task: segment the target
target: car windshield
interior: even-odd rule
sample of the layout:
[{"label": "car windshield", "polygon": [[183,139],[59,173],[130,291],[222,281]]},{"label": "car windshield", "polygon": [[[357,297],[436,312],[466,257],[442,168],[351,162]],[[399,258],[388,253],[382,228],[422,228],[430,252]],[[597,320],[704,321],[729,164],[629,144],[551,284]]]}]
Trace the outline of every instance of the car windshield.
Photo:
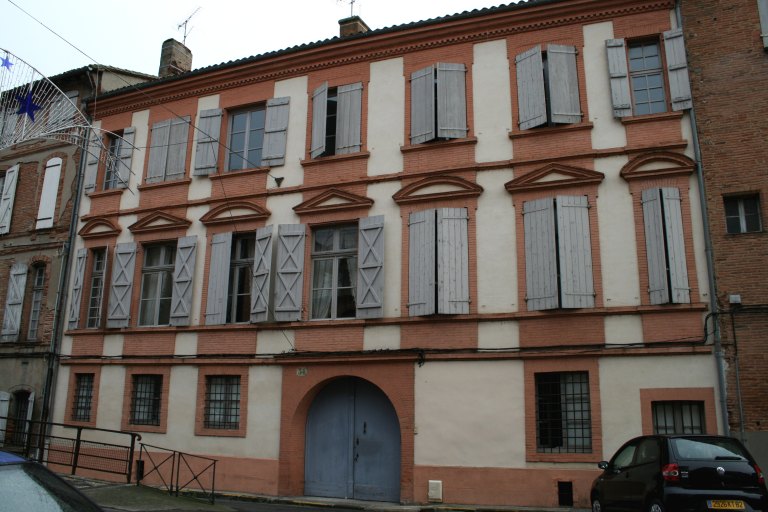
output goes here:
[{"label": "car windshield", "polygon": [[66,483],[43,467],[32,463],[0,465],[1,510],[48,512],[82,512],[101,511],[98,507],[81,495]]},{"label": "car windshield", "polygon": [[703,460],[747,460],[748,457],[742,446],[734,439],[727,438],[705,437],[701,438],[697,437],[689,438],[672,438],[671,442],[677,456],[680,459]]}]

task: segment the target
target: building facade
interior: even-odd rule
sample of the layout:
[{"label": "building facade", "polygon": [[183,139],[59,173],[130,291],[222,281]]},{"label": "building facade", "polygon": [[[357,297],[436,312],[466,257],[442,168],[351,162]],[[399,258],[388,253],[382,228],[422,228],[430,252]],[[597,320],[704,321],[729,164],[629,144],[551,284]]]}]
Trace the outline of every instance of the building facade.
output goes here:
[{"label": "building facade", "polygon": [[146,443],[217,458],[216,488],[276,495],[306,495],[391,501],[586,506],[597,465],[630,437],[650,432],[722,432],[716,367],[705,327],[709,298],[704,232],[689,110],[691,102],[683,39],[671,0],[571,1],[530,1],[384,29],[363,32],[207,68],[102,96],[89,112],[108,138],[102,141],[120,163],[118,171],[96,159],[87,162],[55,407],[57,421],[140,432]]}]

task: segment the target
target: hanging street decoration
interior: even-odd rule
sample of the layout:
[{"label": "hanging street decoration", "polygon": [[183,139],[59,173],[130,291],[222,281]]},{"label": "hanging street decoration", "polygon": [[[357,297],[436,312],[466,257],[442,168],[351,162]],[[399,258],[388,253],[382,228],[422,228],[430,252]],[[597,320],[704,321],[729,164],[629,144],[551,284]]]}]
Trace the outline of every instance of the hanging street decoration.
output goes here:
[{"label": "hanging street decoration", "polygon": [[10,70],[13,65],[13,64],[8,57],[8,53],[3,59],[2,57],[1,61],[0,66],[6,68]]},{"label": "hanging street decoration", "polygon": [[27,114],[33,123],[35,122],[35,111],[40,110],[41,106],[34,103],[33,98],[33,92],[28,92],[26,96],[22,98],[21,96],[17,95],[16,97],[20,104],[20,109],[15,113],[19,114]]}]

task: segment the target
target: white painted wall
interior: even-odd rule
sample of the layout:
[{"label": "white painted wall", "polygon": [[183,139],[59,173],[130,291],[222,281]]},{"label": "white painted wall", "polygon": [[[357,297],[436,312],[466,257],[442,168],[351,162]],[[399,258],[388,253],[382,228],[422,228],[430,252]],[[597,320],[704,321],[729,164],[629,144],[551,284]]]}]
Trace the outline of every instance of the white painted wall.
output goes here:
[{"label": "white painted wall", "polygon": [[109,334],[104,336],[103,349],[102,355],[105,357],[119,357],[123,355],[124,337],[122,334]]},{"label": "white painted wall", "polygon": [[[269,173],[275,177],[284,177],[281,187],[297,186],[303,184],[303,169],[300,163],[305,155],[307,121],[308,103],[308,76],[303,76],[275,82],[274,97],[290,97],[289,120],[287,137],[285,165],[272,167]],[[273,179],[267,179],[267,188],[273,188],[277,186]]]},{"label": "white painted wall", "polygon": [[402,221],[399,206],[393,201],[392,197],[401,187],[401,183],[397,181],[370,184],[367,189],[367,196],[375,201],[369,212],[369,216],[384,215],[384,238],[385,242],[384,257],[384,317],[400,317],[402,258]]},{"label": "white painted wall", "polygon": [[396,350],[400,348],[400,340],[401,332],[399,324],[391,326],[366,326],[364,330],[363,350]]},{"label": "white painted wall", "polygon": [[402,172],[403,168],[403,158],[400,148],[404,144],[405,94],[406,85],[403,69],[403,58],[395,58],[387,60],[374,62],[370,65],[370,82],[368,88],[368,105],[367,148],[370,153],[370,157],[368,161],[368,175],[377,175]]},{"label": "white painted wall", "polygon": [[[699,295],[698,300],[705,302],[709,301],[710,294],[706,250],[706,243],[704,233],[705,227],[701,202],[699,192],[697,176],[694,173],[690,178],[690,186],[688,199],[690,203],[691,217],[693,233],[693,246],[696,265],[696,274],[689,269],[689,282],[695,278],[699,287]],[[696,300],[693,296],[690,300]]]},{"label": "white painted wall", "polygon": [[274,225],[273,235],[276,235],[277,226],[280,224],[293,224],[300,223],[300,218],[292,208],[303,201],[301,193],[292,194],[268,196],[266,206],[271,213],[268,224]]},{"label": "white painted wall", "polygon": [[[123,396],[126,373],[124,366],[110,365],[103,365],[101,369],[99,384],[99,394],[97,408],[97,427],[107,429],[120,430],[123,410]],[[146,442],[151,442],[144,439],[142,439]]]},{"label": "white painted wall", "polygon": [[[189,201],[208,198],[211,194],[212,182],[207,176],[197,176],[191,175],[192,182],[188,190],[188,197]],[[200,111],[219,108],[220,94],[210,96],[200,97],[198,101],[197,113],[194,122],[194,127],[198,127],[200,122]],[[191,160],[189,166],[191,170],[190,175],[194,172],[196,150],[198,138],[202,135],[193,129],[193,139],[191,156]],[[224,145],[219,145],[218,149],[220,158],[225,152],[226,139],[220,141],[224,143]],[[222,136],[227,132],[222,131]]]},{"label": "white painted wall", "polygon": [[[69,390],[70,366],[59,365],[57,372],[57,380],[55,384],[55,392],[52,405],[51,421],[55,423],[65,423],[65,411],[67,401],[71,395]],[[65,336],[65,340],[69,338],[71,347],[71,337]]]},{"label": "white painted wall", "polygon": [[261,330],[257,331],[257,346],[256,353],[261,355],[270,354],[280,354],[286,352],[290,352],[295,350],[295,331],[282,329],[278,330]]},{"label": "white painted wall", "polygon": [[175,341],[174,352],[174,356],[195,356],[197,353],[197,332],[177,332]]},{"label": "white painted wall", "polygon": [[493,322],[482,322],[478,324],[478,346],[479,350],[488,349],[519,348],[520,344],[519,325],[517,321],[497,321]]},{"label": "white painted wall", "polygon": [[614,316],[605,316],[604,321],[605,341],[606,345],[621,344],[635,344],[642,343],[644,339],[643,334],[642,319],[640,315],[618,315]]},{"label": "white painted wall", "polygon": [[472,87],[473,91],[473,128],[478,141],[475,149],[476,161],[487,162],[512,159],[512,143],[507,134],[512,130],[510,75],[506,39],[480,43],[473,45]]}]

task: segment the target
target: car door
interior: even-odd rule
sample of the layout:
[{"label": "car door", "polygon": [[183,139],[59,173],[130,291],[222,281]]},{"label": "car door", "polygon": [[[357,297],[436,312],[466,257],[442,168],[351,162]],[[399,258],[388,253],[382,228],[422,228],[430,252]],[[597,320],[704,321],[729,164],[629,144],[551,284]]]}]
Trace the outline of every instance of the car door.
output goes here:
[{"label": "car door", "polygon": [[611,460],[602,477],[600,485],[602,490],[602,497],[605,510],[627,511],[632,509],[631,491],[632,483],[629,479],[638,445],[642,439],[635,439],[630,441],[620,448]]},{"label": "car door", "polygon": [[626,469],[626,494],[627,504],[630,510],[642,511],[650,496],[656,496],[660,484],[661,458],[661,447],[659,438],[653,437],[645,437],[638,443],[633,462],[630,468]]}]

